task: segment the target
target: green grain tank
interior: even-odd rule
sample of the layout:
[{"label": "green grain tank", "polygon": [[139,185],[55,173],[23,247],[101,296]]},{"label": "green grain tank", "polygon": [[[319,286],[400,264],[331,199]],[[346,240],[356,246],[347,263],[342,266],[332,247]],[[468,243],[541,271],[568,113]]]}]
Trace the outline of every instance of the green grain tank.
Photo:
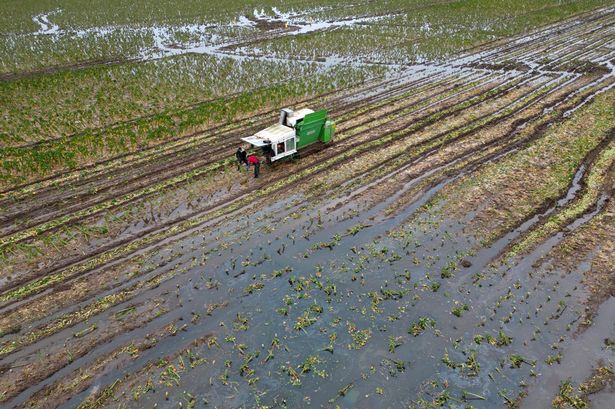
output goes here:
[{"label": "green grain tank", "polygon": [[286,109],[281,110],[279,123],[263,130],[250,137],[241,138],[253,146],[261,147],[268,160],[272,162],[288,156],[292,156],[305,147],[318,142],[325,144],[331,142],[334,136],[335,128],[335,124],[332,120],[328,119],[326,110],[315,111],[305,108],[297,111]]}]

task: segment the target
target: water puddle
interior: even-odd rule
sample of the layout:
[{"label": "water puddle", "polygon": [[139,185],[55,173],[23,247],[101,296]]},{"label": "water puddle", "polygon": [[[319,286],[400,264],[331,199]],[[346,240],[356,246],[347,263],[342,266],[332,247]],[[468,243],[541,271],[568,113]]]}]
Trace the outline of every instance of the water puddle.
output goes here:
[{"label": "water puddle", "polygon": [[33,33],[33,35],[55,35],[61,33],[60,27],[54,23],[50,22],[49,17],[61,13],[61,9],[57,9],[47,13],[42,13],[37,15],[32,18],[33,22],[40,26],[39,30]]},{"label": "water puddle", "polygon": [[[568,97],[571,98],[580,93],[603,82],[611,80],[615,77],[615,66],[612,62],[607,60],[608,61],[599,61],[603,64],[609,69],[610,73],[604,75],[587,85],[577,90]],[[576,106],[564,112],[563,116],[568,117],[590,102],[596,97],[601,94],[608,91],[614,87],[615,87],[615,81],[613,81],[608,85],[600,88],[584,98],[582,102]]]},{"label": "water puddle", "polygon": [[[37,15],[31,19],[41,27],[38,31],[27,35],[49,35],[58,40],[65,36],[78,38],[91,37],[101,41],[117,34],[134,35],[152,39],[154,48],[142,48],[137,58],[143,61],[188,54],[205,54],[221,58],[229,58],[240,60],[258,59],[268,61],[289,61],[284,58],[239,54],[227,50],[238,45],[241,40],[226,38],[220,34],[224,29],[242,29],[249,33],[256,34],[258,38],[260,32],[265,32],[263,39],[302,35],[322,31],[326,31],[378,22],[394,15],[353,17],[339,20],[319,20],[312,17],[316,11],[323,11],[324,9],[309,10],[284,13],[273,7],[273,16],[255,10],[253,16],[240,15],[227,24],[212,23],[172,25],[143,27],[125,26],[113,26],[99,27],[77,30],[65,30],[50,21],[48,17],[62,13],[60,9]],[[323,61],[309,61],[329,67],[345,62],[347,59],[337,56],[330,56]],[[178,41],[182,36],[192,39],[187,42]]]},{"label": "water puddle", "polygon": [[[189,369],[173,388],[163,386],[159,369],[152,365],[156,388],[127,406],[142,407],[161,402],[170,395],[174,404],[185,399],[185,390],[220,406],[251,406],[256,401],[274,404],[284,401],[288,407],[408,407],[411,399],[436,396],[465,405],[462,396],[479,397],[471,403],[478,408],[502,407],[537,367],[543,373],[542,382],[532,385],[526,403],[548,404],[565,372],[583,380],[602,353],[599,346],[605,336],[613,336],[614,298],[604,303],[590,330],[561,344],[565,354],[560,365],[552,366],[532,362],[547,355],[551,345],[566,335],[566,324],[578,318],[574,307],[557,310],[560,293],[570,293],[576,303],[579,273],[564,277],[535,273],[534,263],[561,241],[563,234],[554,236],[501,276],[485,271],[506,246],[578,195],[586,167],[579,167],[564,198],[485,249],[473,254],[478,244],[463,230],[471,215],[460,221],[438,219],[425,208],[441,189],[484,164],[517,151],[513,143],[429,187],[418,198],[389,217],[385,209],[420,182],[477,154],[472,152],[416,176],[403,178],[404,184],[364,212],[352,213],[362,202],[331,212],[341,200],[360,201],[356,196],[392,177],[400,177],[419,161],[428,160],[433,151],[359,188],[350,196],[318,197],[311,201],[302,193],[278,195],[263,205],[257,201],[137,251],[133,254],[146,257],[140,273],[118,282],[96,296],[101,297],[163,275],[170,277],[107,311],[46,338],[45,345],[57,351],[73,334],[95,324],[102,328],[127,305],[164,297],[169,302],[169,311],[137,329],[131,330],[72,362],[10,401],[14,404],[24,403],[34,393],[131,341],[138,340],[173,321],[187,326],[134,357],[100,370],[91,386],[64,403],[68,408],[123,376],[136,374],[149,363],[154,364],[204,336],[216,336],[216,344],[190,348],[208,359],[208,364]],[[205,24],[176,27],[128,28],[152,33],[154,49],[143,50],[142,59],[194,53],[233,58],[255,58],[229,52],[230,41],[213,33],[217,27]],[[391,16],[359,17],[339,21],[309,20],[309,13],[281,12],[274,7],[271,14],[256,10],[252,16],[238,16],[231,26],[247,30],[272,32],[277,36],[291,36],[371,23]],[[419,64],[407,69],[404,80],[478,73],[464,65],[488,54],[480,54],[441,65]],[[537,73],[498,70],[490,81],[509,81],[523,75],[545,87],[561,80],[560,88],[578,77],[543,72],[534,64]],[[41,35],[109,35],[116,27],[69,34],[51,23],[48,14],[35,17]],[[602,195],[595,210],[572,222],[566,230],[578,228],[603,208],[608,196]],[[37,359],[35,343],[11,355],[11,360]],[[170,217],[182,217],[192,212],[188,203],[170,210]],[[517,45],[538,41],[553,28],[517,40]],[[175,41],[177,30],[187,32],[195,41],[183,45]],[[485,272],[484,286],[473,285],[474,274]],[[131,234],[145,228],[147,223],[132,225],[124,234]],[[339,64],[345,60],[337,56],[321,64]],[[105,268],[116,266],[124,260],[113,260]],[[210,310],[209,306],[225,304],[224,308]],[[531,339],[538,326],[543,333]],[[86,307],[90,299],[72,307]],[[393,235],[401,229],[405,237]],[[522,124],[510,136],[517,136]],[[200,313],[202,320],[190,320]]]},{"label": "water puddle", "polygon": [[[599,362],[608,362],[613,360],[613,353],[605,348],[604,340],[608,338],[615,339],[615,297],[611,297],[601,305],[593,321],[592,326],[579,336],[570,339],[562,345],[562,352],[563,358],[560,364],[551,366],[544,366],[540,368],[542,374],[541,382],[532,384],[522,406],[524,408],[551,408],[551,401],[558,393],[561,382],[570,379],[576,384],[580,384],[590,377],[593,369],[600,365]],[[607,406],[591,405],[596,408],[607,408]],[[608,395],[602,398],[608,400]],[[609,399],[613,399],[612,393]]]}]

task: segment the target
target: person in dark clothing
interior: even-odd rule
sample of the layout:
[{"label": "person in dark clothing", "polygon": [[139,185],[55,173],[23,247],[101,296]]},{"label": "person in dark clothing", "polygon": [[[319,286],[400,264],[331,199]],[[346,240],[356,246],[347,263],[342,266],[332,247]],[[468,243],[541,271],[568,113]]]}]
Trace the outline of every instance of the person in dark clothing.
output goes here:
[{"label": "person in dark clothing", "polygon": [[243,150],[241,147],[238,147],[238,148],[235,154],[237,163],[237,169],[239,172],[242,162],[241,158]]},{"label": "person in dark clothing", "polygon": [[260,161],[256,155],[250,155],[247,159],[248,164],[250,165],[254,165],[254,178],[258,178],[259,177],[260,169]]},{"label": "person in dark clothing", "polygon": [[272,145],[266,145],[262,147],[263,156],[264,154],[267,163],[270,164],[271,162],[271,157],[275,156],[275,154],[271,146]]},{"label": "person in dark clothing", "polygon": [[246,165],[246,169],[248,169],[247,154],[245,150],[244,151],[242,147],[239,147],[236,152],[237,166],[237,170],[240,170],[241,165],[244,164]]}]

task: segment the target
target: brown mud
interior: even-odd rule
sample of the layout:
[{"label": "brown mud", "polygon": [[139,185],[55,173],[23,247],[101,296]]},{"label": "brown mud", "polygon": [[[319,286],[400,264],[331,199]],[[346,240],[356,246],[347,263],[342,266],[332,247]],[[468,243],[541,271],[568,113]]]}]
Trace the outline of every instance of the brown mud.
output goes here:
[{"label": "brown mud", "polygon": [[[165,153],[119,169],[102,166],[82,181],[45,187],[23,195],[2,226],[6,238],[43,225],[41,232],[14,242],[22,244],[41,243],[45,233],[66,234],[71,227],[94,226],[104,218],[116,218],[99,237],[79,237],[53,255],[8,258],[12,279],[2,283],[0,329],[2,403],[16,407],[149,406],[157,402],[192,405],[198,401],[220,406],[311,406],[378,407],[384,398],[394,407],[455,399],[484,409],[519,402],[529,382],[552,391],[551,380],[539,375],[565,360],[575,334],[591,330],[592,314],[613,295],[612,282],[613,168],[609,168],[594,202],[554,234],[544,238],[513,264],[494,265],[505,250],[542,226],[541,214],[559,215],[557,204],[570,209],[596,187],[587,182],[613,133],[586,151],[562,181],[546,180],[557,194],[520,209],[512,223],[505,212],[491,212],[493,226],[509,225],[486,242],[472,235],[472,221],[490,202],[446,212],[448,194],[470,177],[534,149],[553,132],[570,143],[581,136],[558,127],[582,122],[595,105],[611,98],[612,73],[594,69],[551,71],[581,57],[599,61],[607,50],[584,54],[570,38],[570,33],[587,34],[588,43],[604,41],[596,27],[609,16],[600,10],[524,38],[495,44],[457,63],[472,68],[443,70],[439,76],[388,81],[380,93],[377,83],[328,101],[328,108],[340,118],[338,140],[299,159],[264,168],[262,178],[255,180],[233,169],[232,155],[239,128],[230,124],[198,140],[168,146]],[[220,163],[218,170],[167,186],[169,191],[148,193],[102,210],[95,206],[199,168]],[[531,59],[554,44],[558,45],[544,66],[535,66]],[[270,111],[250,124],[255,129],[269,121]],[[615,337],[600,325],[596,333],[610,339]],[[113,175],[122,186],[115,188],[104,178]],[[514,51],[506,63],[499,58],[505,50]],[[30,214],[33,219],[20,225],[14,221]],[[190,197],[191,190],[204,194],[201,198]],[[89,208],[93,214],[74,213]],[[81,203],[65,203],[72,197]]]}]

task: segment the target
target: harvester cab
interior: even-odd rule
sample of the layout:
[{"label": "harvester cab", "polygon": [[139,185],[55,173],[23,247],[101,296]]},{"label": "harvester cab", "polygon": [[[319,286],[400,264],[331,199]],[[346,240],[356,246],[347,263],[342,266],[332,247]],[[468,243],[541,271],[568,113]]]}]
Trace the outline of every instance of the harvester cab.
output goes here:
[{"label": "harvester cab", "polygon": [[335,126],[334,122],[328,119],[326,110],[315,111],[305,108],[295,111],[285,108],[280,111],[279,123],[258,132],[254,135],[241,139],[255,147],[260,147],[269,162],[273,162],[283,158],[295,155],[303,148],[314,143],[318,142],[326,144],[332,140],[334,134]]}]

